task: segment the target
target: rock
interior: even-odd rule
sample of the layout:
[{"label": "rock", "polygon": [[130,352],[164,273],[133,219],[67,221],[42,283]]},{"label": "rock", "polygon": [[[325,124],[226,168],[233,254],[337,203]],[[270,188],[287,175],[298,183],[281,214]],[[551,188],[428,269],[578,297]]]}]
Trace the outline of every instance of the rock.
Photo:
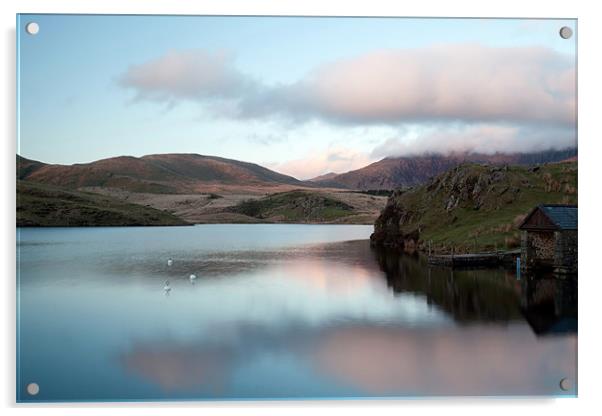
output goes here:
[{"label": "rock", "polygon": [[447,201],[445,207],[446,211],[448,211],[448,212],[453,209],[455,205],[454,205],[456,201],[455,200],[454,195],[452,194]]},{"label": "rock", "polygon": [[506,177],[505,173],[499,170],[494,172],[493,172],[491,176],[491,182],[494,183],[503,181]]}]

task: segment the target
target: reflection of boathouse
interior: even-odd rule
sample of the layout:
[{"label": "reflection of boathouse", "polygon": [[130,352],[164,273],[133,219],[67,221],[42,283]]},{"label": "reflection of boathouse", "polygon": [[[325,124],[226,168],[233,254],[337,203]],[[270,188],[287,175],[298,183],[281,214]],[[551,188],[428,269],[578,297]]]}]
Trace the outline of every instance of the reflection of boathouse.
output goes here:
[{"label": "reflection of boathouse", "polygon": [[551,269],[560,274],[577,274],[577,206],[571,205],[550,205],[540,205],[531,211],[518,228],[522,230],[521,245],[521,263],[523,268],[527,270],[546,269]]}]

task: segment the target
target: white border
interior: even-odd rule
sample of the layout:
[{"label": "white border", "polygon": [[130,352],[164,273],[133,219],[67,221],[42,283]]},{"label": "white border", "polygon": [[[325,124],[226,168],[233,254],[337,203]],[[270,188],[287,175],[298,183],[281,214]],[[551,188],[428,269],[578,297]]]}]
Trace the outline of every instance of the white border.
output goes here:
[{"label": "white border", "polygon": [[[1,263],[4,267],[1,308],[2,312],[2,374],[0,378],[1,403],[9,415],[37,413],[48,415],[113,414],[118,415],[197,414],[199,410],[213,414],[231,414],[235,411],[258,415],[283,414],[365,414],[369,412],[398,415],[402,412],[426,412],[430,414],[474,414],[492,416],[518,412],[543,413],[547,415],[588,414],[599,408],[597,383],[600,372],[600,297],[602,293],[601,276],[596,261],[601,249],[600,238],[602,211],[600,183],[602,166],[600,86],[601,62],[602,16],[596,9],[596,2],[571,0],[562,1],[528,2],[524,0],[500,0],[496,1],[460,0],[447,1],[423,0],[410,2],[337,0],[260,1],[140,0],[91,0],[78,2],[66,0],[4,0],[0,2],[2,27],[2,89],[4,96],[0,102],[4,135],[1,167],[4,200],[1,205]],[[19,13],[190,14],[301,15],[487,17],[541,17],[578,18],[579,44],[579,196],[580,216],[579,249],[580,253],[579,314],[579,399],[554,399],[458,399],[391,401],[265,402],[235,402],[94,404],[56,405],[15,405],[15,398],[15,144],[15,15]]]}]

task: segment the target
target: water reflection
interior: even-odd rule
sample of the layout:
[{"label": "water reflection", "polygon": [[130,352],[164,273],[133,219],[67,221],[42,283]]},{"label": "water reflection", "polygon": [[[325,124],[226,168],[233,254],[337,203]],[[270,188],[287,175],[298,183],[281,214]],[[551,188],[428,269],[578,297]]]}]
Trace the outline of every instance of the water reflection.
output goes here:
[{"label": "water reflection", "polygon": [[577,280],[570,278],[560,278],[549,276],[544,278],[529,277],[521,281],[521,305],[524,315],[536,334],[541,335],[551,335],[565,333],[577,333]]},{"label": "water reflection", "polygon": [[428,265],[424,257],[400,255],[394,252],[374,249],[374,253],[379,265],[386,274],[387,284],[395,293],[415,293],[424,295],[428,303],[436,304],[450,314],[456,321],[466,323],[478,321],[487,322],[506,322],[527,319],[536,334],[544,334],[550,332],[577,332],[577,280],[573,278],[560,278],[551,274],[523,276],[523,280],[518,280],[513,272],[503,269],[456,270],[448,268],[435,267]]},{"label": "water reflection", "polygon": [[445,268],[437,268],[429,266],[423,258],[407,256],[401,256],[396,253],[388,251],[375,251],[378,262],[386,273],[387,283],[395,293],[402,293],[409,292],[423,294],[428,302],[438,305],[460,322],[483,321],[507,321],[520,318],[521,314],[519,301],[520,289],[520,283],[512,274],[502,270],[466,270],[462,271]]},{"label": "water reflection", "polygon": [[119,357],[120,363],[127,371],[158,385],[165,394],[184,391],[195,392],[205,392],[223,397],[225,384],[229,380],[234,363],[232,354],[228,351],[216,346],[204,346],[200,348],[194,344],[177,347],[152,343],[148,345],[135,345],[130,352],[123,354]]},{"label": "water reflection", "polygon": [[575,376],[575,339],[558,339],[538,345],[529,329],[523,325],[511,326],[502,331],[498,328],[479,325],[460,329],[438,328],[427,331],[419,329],[362,327],[340,328],[330,333],[316,345],[315,355],[316,365],[323,372],[360,387],[366,394],[382,396],[395,395],[519,395],[559,394],[558,382],[562,377]]},{"label": "water reflection", "polygon": [[[576,332],[566,323],[576,321],[576,282],[540,278],[516,280],[513,274],[500,270],[454,271],[428,267],[423,260],[371,249],[367,240],[331,242],[332,236],[310,244],[310,239],[327,234],[312,227],[228,227],[220,242],[225,245],[229,234],[233,239],[232,250],[211,246],[220,227],[186,229],[187,245],[156,246],[148,229],[130,230],[128,245],[122,245],[122,230],[35,231],[21,248],[19,380],[36,380],[46,386],[35,398],[24,396],[23,400],[85,400],[211,398],[354,397],[424,395],[575,394],[558,390],[558,381],[564,377],[575,379]],[[156,240],[177,241],[178,229],[156,229]],[[246,249],[236,240],[239,233],[251,233],[255,239]],[[358,233],[358,229],[336,228],[342,239]],[[293,243],[285,244],[281,232],[292,237]],[[57,241],[53,244],[28,244],[33,241]],[[85,242],[78,245],[63,243],[65,239]]]},{"label": "water reflection", "polygon": [[[257,397],[244,390],[235,391],[241,373],[246,374],[253,380],[255,394],[261,397],[303,397],[308,395],[313,385],[303,383],[285,395],[273,385],[295,384],[297,375],[281,374],[277,369],[290,359],[303,369],[309,369],[320,377],[310,382],[327,381],[327,387],[312,394],[316,396],[330,396],[334,388],[345,386],[336,394],[342,397],[437,395],[516,395],[571,394],[559,391],[557,382],[564,377],[575,378],[576,337],[554,338],[543,343],[538,342],[528,327],[521,325],[511,325],[504,330],[480,325],[463,328],[441,328],[429,329],[355,324],[334,326],[312,330],[302,326],[279,332],[266,331],[256,327],[238,328],[244,335],[244,342],[227,343],[217,346],[207,343],[170,343],[159,347],[154,342],[137,344],[120,358],[126,369],[160,386],[166,394],[175,390],[203,396],[233,397]],[[255,362],[264,364],[255,368]]]},{"label": "water reflection", "polygon": [[[290,375],[280,378],[276,369],[283,366],[286,357],[328,381],[328,386],[314,392],[313,396],[362,396],[447,395],[501,395],[575,394],[560,392],[557,383],[562,377],[575,377],[576,336],[570,336],[538,343],[534,330],[524,324],[524,315],[530,316],[538,309],[541,316],[557,316],[558,310],[548,311],[550,297],[554,302],[561,293],[574,288],[574,282],[544,278],[516,280],[512,273],[501,270],[454,271],[428,267],[420,258],[400,256],[394,253],[369,250],[364,242],[348,242],[343,244],[315,246],[298,256],[291,256],[287,262],[268,268],[273,274],[286,270],[286,278],[299,282],[312,292],[326,293],[334,297],[367,292],[376,275],[386,284],[400,304],[407,302],[407,294],[422,296],[431,308],[441,308],[463,326],[407,325],[403,319],[375,320],[367,316],[353,320],[321,319],[319,326],[308,326],[303,321],[289,319],[288,324],[276,330],[249,323],[238,323],[228,332],[238,334],[237,341],[220,338],[218,330],[212,342],[220,342],[219,347],[210,342],[174,342],[159,348],[153,343],[140,343],[120,357],[128,370],[156,383],[168,392],[175,388],[201,395],[226,395],[234,389],[238,373],[247,371],[256,379],[254,393],[263,397],[305,397],[310,386],[303,385],[287,393],[274,389],[274,385],[291,383]],[[264,371],[272,374],[270,383],[263,384]],[[243,390],[238,397],[257,397]],[[346,386],[342,391],[332,390],[333,386]],[[264,363],[256,369],[251,363]],[[377,265],[384,273],[378,275]]]}]

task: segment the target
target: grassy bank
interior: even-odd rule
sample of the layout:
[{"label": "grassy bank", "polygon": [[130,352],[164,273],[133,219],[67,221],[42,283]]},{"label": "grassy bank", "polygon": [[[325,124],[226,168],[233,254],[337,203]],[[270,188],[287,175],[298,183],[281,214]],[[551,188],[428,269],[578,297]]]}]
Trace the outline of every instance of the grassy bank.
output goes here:
[{"label": "grassy bank", "polygon": [[69,190],[49,185],[19,180],[17,184],[17,196],[16,219],[17,226],[150,226],[173,225],[188,225],[189,223],[175,216],[163,211],[140,205],[127,203],[117,199],[97,194]]},{"label": "grassy bank", "polygon": [[403,192],[398,192],[389,198],[387,205],[376,222],[373,240],[378,244],[414,246],[419,249],[425,249],[430,241],[435,252],[450,252],[453,248],[457,253],[486,251],[496,249],[512,249],[520,244],[518,226],[532,208],[543,203],[577,204],[577,162],[548,164],[532,168],[515,166],[501,168],[475,164],[464,164],[432,179],[429,183]]},{"label": "grassy bank", "polygon": [[309,191],[298,190],[294,191],[273,194],[260,199],[248,200],[228,209],[231,213],[238,213],[259,220],[270,222],[308,223],[315,222],[334,222],[358,213],[351,205],[325,195]]}]

